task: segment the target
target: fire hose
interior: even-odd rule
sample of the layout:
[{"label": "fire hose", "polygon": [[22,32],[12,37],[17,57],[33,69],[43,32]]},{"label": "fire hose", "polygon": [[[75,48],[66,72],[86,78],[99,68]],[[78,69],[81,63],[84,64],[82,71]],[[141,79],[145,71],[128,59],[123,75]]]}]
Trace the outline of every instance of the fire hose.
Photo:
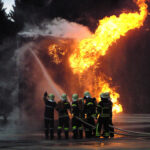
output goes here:
[{"label": "fire hose", "polygon": [[[137,132],[128,130],[126,130],[112,126],[113,125],[109,125],[109,127],[113,128],[120,131],[124,132],[126,133],[122,133],[114,132],[114,134],[123,135],[128,136],[132,136],[145,137],[150,137],[150,133],[141,132]],[[91,128],[96,129],[96,127],[91,124],[88,123],[82,119],[76,116],[76,120],[77,119],[83,123],[89,126],[89,127],[93,127]]]},{"label": "fire hose", "polygon": [[114,129],[122,131],[130,134],[135,135],[146,136],[150,136],[150,133],[141,132],[137,132],[128,130],[126,130],[112,126],[113,125],[109,125],[109,127],[114,128]]}]

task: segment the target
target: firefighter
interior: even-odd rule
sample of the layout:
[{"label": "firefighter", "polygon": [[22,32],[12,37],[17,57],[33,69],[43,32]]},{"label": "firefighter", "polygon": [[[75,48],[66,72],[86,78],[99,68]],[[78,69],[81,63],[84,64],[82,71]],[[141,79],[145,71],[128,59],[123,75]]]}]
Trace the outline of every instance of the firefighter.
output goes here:
[{"label": "firefighter", "polygon": [[79,109],[78,98],[78,94],[73,94],[72,97],[72,125],[73,137],[75,140],[78,136],[79,124],[79,120],[75,117],[79,117]]},{"label": "firefighter", "polygon": [[69,133],[69,112],[67,111],[71,111],[71,108],[69,103],[67,99],[67,95],[66,94],[62,94],[61,99],[58,103],[57,106],[56,110],[58,111],[59,119],[57,131],[58,137],[58,139],[62,139],[61,138],[62,129],[64,129],[65,134],[65,138],[68,139]]},{"label": "firefighter", "polygon": [[110,95],[107,91],[106,93],[101,93],[100,95],[101,101],[98,103],[97,108],[97,112],[99,117],[98,120],[97,128],[98,130],[97,136],[101,136],[102,125],[104,127],[103,132],[103,137],[108,138],[110,135],[110,127],[109,129],[110,120],[112,116],[112,102],[110,100]]},{"label": "firefighter", "polygon": [[72,105],[72,126],[73,134],[73,138],[75,138],[75,139],[79,137],[81,140],[83,137],[83,129],[82,122],[78,119],[83,119],[83,100],[82,98],[78,98],[78,94],[73,94],[72,97],[72,102],[73,100]]},{"label": "firefighter", "polygon": [[45,111],[44,115],[45,129],[45,138],[48,139],[49,137],[49,133],[50,135],[50,139],[52,140],[54,137],[54,110],[56,106],[56,102],[54,100],[55,96],[53,94],[49,94],[49,96],[46,91],[44,94],[44,99],[43,97],[45,104]]},{"label": "firefighter", "polygon": [[[84,109],[85,121],[90,124],[94,126],[95,126],[96,109],[96,100],[95,98],[91,98],[91,96],[89,92],[87,91],[85,92],[84,93],[84,101],[85,99]],[[85,132],[86,138],[92,138],[90,137],[95,136],[95,127],[94,129],[91,127],[87,125],[85,125]]]}]

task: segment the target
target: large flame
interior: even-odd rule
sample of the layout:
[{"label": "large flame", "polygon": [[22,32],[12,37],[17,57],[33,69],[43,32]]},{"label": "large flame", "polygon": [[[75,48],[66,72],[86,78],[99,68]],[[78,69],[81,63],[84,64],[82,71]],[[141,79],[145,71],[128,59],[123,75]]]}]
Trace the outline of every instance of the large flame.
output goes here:
[{"label": "large flame", "polygon": [[[110,46],[117,40],[122,36],[125,36],[128,31],[133,29],[140,28],[143,24],[148,14],[146,0],[137,0],[135,1],[139,8],[139,12],[129,13],[123,13],[118,16],[120,17],[118,17],[114,15],[110,17],[106,17],[103,19],[99,21],[99,25],[94,34],[89,38],[84,39],[80,41],[69,58],[69,62],[71,67],[74,74],[78,74],[80,77],[84,77],[85,80],[88,80],[89,85],[85,87],[85,91],[86,90],[92,91],[92,93],[98,100],[99,98],[100,93],[105,92],[110,92],[111,97],[113,104],[113,112],[114,112],[118,113],[123,111],[122,105],[118,103],[118,98],[121,96],[116,92],[116,88],[110,86],[110,82],[109,78],[106,79],[102,73],[98,76],[93,73],[97,64],[97,60],[98,60],[100,56],[104,56],[109,49]],[[49,47],[49,54],[54,56],[55,62],[58,63],[59,61],[58,56],[57,58],[57,53],[61,53],[63,56],[63,54],[62,50],[61,52],[56,51],[56,45],[53,45]],[[91,67],[93,71],[91,76],[88,76],[87,70],[90,70]],[[81,81],[81,85],[82,83],[84,86],[85,81]],[[57,50],[61,50],[58,47]],[[92,80],[91,84],[89,81]]]},{"label": "large flame", "polygon": [[97,86],[98,90],[94,92],[97,92],[93,95],[96,95],[98,101],[99,99],[100,101],[99,97],[100,93],[107,92],[111,93],[110,94],[111,100],[113,104],[113,112],[118,113],[123,111],[122,105],[120,104],[119,104],[118,100],[120,97],[119,93],[116,92],[116,88],[112,87],[114,88],[110,87],[110,86],[108,82],[101,77],[100,79],[100,77],[96,79],[98,80],[98,82]]},{"label": "large flame", "polygon": [[[82,74],[85,71],[90,67],[97,64],[96,63],[97,61],[100,56],[104,56],[111,45],[118,39],[122,36],[126,36],[125,35],[128,31],[132,29],[139,28],[143,25],[144,20],[145,20],[148,13],[147,8],[146,0],[139,0],[135,1],[139,8],[139,14],[138,12],[132,13],[123,13],[118,17],[114,15],[110,17],[106,17],[103,19],[99,21],[99,25],[95,32],[90,38],[84,39],[80,41],[79,45],[69,59],[71,67],[72,68],[74,73]],[[114,88],[110,88],[109,83],[108,84],[105,80],[105,83],[101,77],[98,85],[97,83],[97,87],[101,87],[101,89],[95,94],[98,95],[102,92],[110,92],[112,101],[114,105],[113,106],[113,111],[117,113],[123,111],[121,104],[119,104],[117,99],[121,96],[116,92]]]},{"label": "large flame", "polygon": [[99,21],[99,25],[95,33],[89,38],[82,40],[79,44],[78,48],[76,48],[74,52],[70,58],[70,64],[73,69],[74,73],[82,73],[90,67],[93,66],[101,55],[104,56],[109,47],[118,39],[122,36],[126,36],[125,35],[128,31],[132,29],[139,28],[142,26],[145,19],[148,13],[147,11],[147,7],[148,7],[145,2],[145,0],[137,0],[136,3],[138,5],[140,9],[140,13],[137,12],[133,13],[123,13],[118,17],[114,15],[110,17],[106,17],[103,19]]}]

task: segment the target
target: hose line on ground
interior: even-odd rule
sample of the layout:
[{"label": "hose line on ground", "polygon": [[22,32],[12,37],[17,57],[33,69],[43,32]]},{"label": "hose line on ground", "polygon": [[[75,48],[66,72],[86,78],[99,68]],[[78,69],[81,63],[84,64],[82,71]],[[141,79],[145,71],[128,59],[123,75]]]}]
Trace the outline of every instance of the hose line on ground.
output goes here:
[{"label": "hose line on ground", "polygon": [[110,125],[108,126],[117,130],[123,131],[124,132],[133,134],[137,135],[150,136],[150,133],[141,132],[137,132],[128,130],[126,130],[112,126],[113,125]]},{"label": "hose line on ground", "polygon": [[[115,134],[129,136],[139,136],[146,137],[150,137],[150,133],[138,132],[127,130],[126,130],[112,126],[113,125],[110,125],[108,126],[117,130],[121,130],[120,131],[128,133],[128,134],[121,133],[115,132],[113,133]],[[90,127],[94,128],[93,129],[97,128],[91,124],[88,123],[82,119],[76,116],[76,120],[77,119],[83,123],[89,126]]]}]

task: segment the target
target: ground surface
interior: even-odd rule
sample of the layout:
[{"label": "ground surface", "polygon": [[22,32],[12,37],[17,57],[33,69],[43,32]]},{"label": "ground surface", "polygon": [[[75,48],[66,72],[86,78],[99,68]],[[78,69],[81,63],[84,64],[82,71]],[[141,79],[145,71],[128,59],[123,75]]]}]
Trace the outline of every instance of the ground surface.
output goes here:
[{"label": "ground surface", "polygon": [[[94,139],[94,138],[89,140],[85,139],[81,140],[74,140],[70,138],[68,141],[64,140],[56,140],[58,139],[51,141],[49,140],[47,141],[43,139],[43,135],[42,131],[21,130],[17,126],[17,131],[16,129],[16,125],[14,124],[3,123],[2,118],[0,118],[0,149],[9,150],[53,150],[51,149],[59,150],[63,150],[67,149],[74,150],[78,149],[83,150],[95,150],[93,149],[99,150],[97,149],[106,150],[124,150],[128,149],[133,150],[150,150],[150,137],[135,137],[131,136],[117,135],[112,139]],[[134,114],[130,115],[119,115],[114,118],[114,125],[117,127],[128,130],[144,132],[149,132],[150,134],[150,114],[142,115],[144,114],[139,114],[137,115]]]}]

